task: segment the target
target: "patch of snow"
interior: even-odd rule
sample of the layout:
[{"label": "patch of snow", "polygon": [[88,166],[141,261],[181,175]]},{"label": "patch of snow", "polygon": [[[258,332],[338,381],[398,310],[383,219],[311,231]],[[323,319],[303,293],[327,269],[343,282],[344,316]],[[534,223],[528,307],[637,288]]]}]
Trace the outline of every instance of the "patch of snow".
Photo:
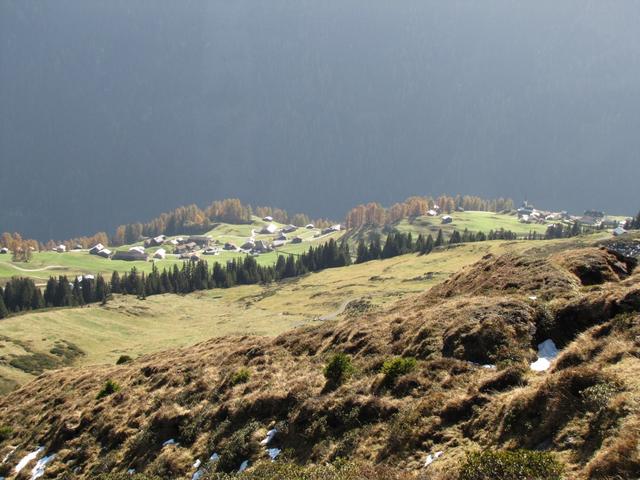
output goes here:
[{"label": "patch of snow", "polygon": [[20,460],[20,461],[16,466],[14,470],[17,475],[27,464],[28,464],[33,460],[41,453],[44,451],[44,447],[38,447],[36,450],[28,454]]},{"label": "patch of snow", "polygon": [[556,358],[558,354],[558,350],[555,344],[552,339],[548,339],[538,345],[538,357],[536,361],[530,364],[530,369],[534,371],[539,372],[546,371],[550,366],[552,361]]},{"label": "patch of snow", "polygon": [[482,365],[482,368],[491,370],[495,370],[496,369],[496,365],[490,364],[484,364],[486,365]]},{"label": "patch of snow", "polygon": [[135,474],[136,470],[135,472],[135,469],[131,468],[127,470],[127,474],[131,475]]},{"label": "patch of snow", "polygon": [[428,455],[425,461],[424,467],[426,467],[430,465],[436,460],[442,456],[444,452],[442,451],[438,451],[433,454],[434,455],[430,454]]},{"label": "patch of snow", "polygon": [[267,432],[267,436],[260,443],[260,444],[265,446],[269,444],[273,439],[278,432],[278,430],[276,429],[272,429]]},{"label": "patch of snow", "polygon": [[278,456],[281,452],[281,449],[277,448],[271,448],[266,450],[271,460],[274,461]]},{"label": "patch of snow", "polygon": [[218,454],[214,452],[209,459],[210,462],[217,462],[220,458]]},{"label": "patch of snow", "polygon": [[193,464],[192,468],[197,469],[199,468],[201,464],[201,460],[199,459],[198,458],[194,464]]},{"label": "patch of snow", "polygon": [[166,441],[161,445],[164,447],[170,445],[178,445],[174,438],[172,438]]},{"label": "patch of snow", "polygon": [[193,480],[197,480],[201,479],[205,472],[203,469],[199,469],[193,474],[192,479]]},{"label": "patch of snow", "polygon": [[56,455],[52,454],[53,455],[46,456],[41,458],[34,467],[31,472],[31,480],[35,480],[43,476],[45,472],[46,466],[54,460]]},{"label": "patch of snow", "polygon": [[534,295],[530,296],[528,298],[533,301],[537,300],[538,297]]},{"label": "patch of snow", "polygon": [[250,461],[246,460],[241,463],[241,464],[238,471],[241,472],[245,471],[248,467],[249,466],[249,462]]}]

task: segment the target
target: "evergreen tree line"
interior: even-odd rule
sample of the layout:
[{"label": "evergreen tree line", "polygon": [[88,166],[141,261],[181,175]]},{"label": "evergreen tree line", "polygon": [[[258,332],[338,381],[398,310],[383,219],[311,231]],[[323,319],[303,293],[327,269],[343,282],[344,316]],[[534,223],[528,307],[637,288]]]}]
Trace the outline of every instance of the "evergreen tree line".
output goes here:
[{"label": "evergreen tree line", "polygon": [[373,260],[385,259],[410,253],[428,254],[435,248],[447,245],[492,240],[517,240],[517,235],[513,232],[501,229],[495,231],[491,230],[488,235],[482,232],[472,232],[466,229],[461,233],[455,229],[447,240],[441,228],[435,238],[430,234],[426,236],[420,234],[414,242],[412,234],[393,231],[388,234],[383,247],[379,235],[375,235],[368,244],[363,239],[358,242],[355,264],[361,263]]},{"label": "evergreen tree line", "polygon": [[639,211],[635,218],[632,219],[630,223],[627,227],[628,229],[632,229],[637,230],[635,229],[640,229],[640,213]]},{"label": "evergreen tree line", "polygon": [[18,277],[14,277],[5,285],[4,289],[0,287],[0,318],[6,318],[8,314],[51,307],[80,306],[91,303],[106,302],[110,293],[109,286],[102,276],[98,275],[95,279],[83,277],[82,279],[76,278],[72,283],[65,275],[57,278],[50,277],[43,292],[31,279]]},{"label": "evergreen tree line", "polygon": [[329,242],[310,249],[301,255],[279,255],[276,264],[272,266],[260,266],[252,255],[228,261],[224,267],[217,261],[210,270],[206,261],[184,262],[181,268],[176,265],[172,268],[160,270],[154,265],[150,274],[140,273],[135,267],[122,275],[114,270],[109,283],[100,275],[95,278],[77,278],[72,282],[65,276],[49,279],[43,293],[31,279],[15,277],[8,282],[4,289],[0,288],[0,318],[4,318],[12,313],[49,307],[81,306],[86,304],[99,302],[106,303],[112,293],[137,295],[140,299],[152,295],[167,293],[184,294],[196,291],[217,288],[228,288],[238,285],[263,284],[329,268],[342,267],[352,263],[347,243],[339,244],[332,238]]},{"label": "evergreen tree line", "polygon": [[254,257],[246,256],[242,259],[232,259],[224,266],[216,261],[210,270],[207,261],[184,262],[181,268],[176,265],[171,268],[160,271],[154,266],[149,274],[139,273],[135,267],[121,276],[117,271],[112,274],[110,285],[111,292],[135,295],[141,298],[164,293],[185,294],[200,290],[219,288],[228,288],[239,285],[263,284],[329,268],[348,266],[351,262],[348,245],[338,243],[333,239],[325,244],[310,248],[308,252],[298,255],[279,255],[276,264],[272,266],[260,266]]},{"label": "evergreen tree line", "polygon": [[545,239],[552,239],[569,238],[577,236],[584,233],[584,228],[579,221],[575,221],[571,226],[564,225],[560,223],[551,225],[547,229],[545,235]]}]

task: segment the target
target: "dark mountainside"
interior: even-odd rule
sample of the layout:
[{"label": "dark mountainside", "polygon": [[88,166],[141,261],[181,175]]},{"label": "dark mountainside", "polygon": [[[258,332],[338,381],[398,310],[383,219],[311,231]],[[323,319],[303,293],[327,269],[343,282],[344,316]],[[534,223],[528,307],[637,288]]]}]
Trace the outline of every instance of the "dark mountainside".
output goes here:
[{"label": "dark mountainside", "polygon": [[592,207],[617,212],[637,203],[635,181],[638,177],[640,54],[640,5],[636,2],[557,1],[521,2],[337,1],[317,2],[308,0],[151,2],[63,0],[54,2],[4,1],[0,10],[0,231],[21,231],[28,237],[55,238],[81,234],[152,216],[180,204],[206,204],[215,198],[238,197],[247,202],[276,205],[315,216],[339,218],[354,204],[374,200],[388,205],[411,194],[455,192],[533,200],[537,205],[579,211]]}]

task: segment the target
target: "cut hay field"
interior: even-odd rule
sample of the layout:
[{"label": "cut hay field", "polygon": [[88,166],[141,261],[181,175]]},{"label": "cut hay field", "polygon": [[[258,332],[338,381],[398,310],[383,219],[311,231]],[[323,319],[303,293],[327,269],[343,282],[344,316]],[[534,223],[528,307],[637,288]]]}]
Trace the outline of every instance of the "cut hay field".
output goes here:
[{"label": "cut hay field", "polygon": [[530,232],[535,232],[539,234],[545,234],[548,224],[530,224],[522,223],[518,221],[517,215],[504,214],[492,212],[476,211],[466,211],[464,212],[453,212],[451,216],[453,220],[450,224],[443,225],[441,217],[436,217],[422,216],[410,221],[405,219],[395,226],[398,230],[406,233],[411,232],[414,236],[421,233],[426,234],[437,234],[438,230],[442,229],[444,233],[450,233],[454,230],[463,231],[466,229],[473,232],[480,232],[489,233],[490,230],[498,230],[500,229],[509,230],[520,236],[526,235]]},{"label": "cut hay field", "polygon": [[[130,296],[118,296],[104,307],[96,305],[85,307],[43,311],[16,316],[0,321],[0,390],[5,391],[32,378],[44,369],[55,368],[71,363],[86,365],[115,362],[120,355],[137,356],[174,347],[194,344],[211,337],[230,335],[277,335],[294,327],[334,317],[352,300],[361,300],[348,306],[346,314],[354,307],[358,310],[383,308],[408,295],[424,291],[465,266],[478,260],[488,253],[500,253],[537,248],[550,248],[565,241],[514,242],[495,241],[461,245],[424,256],[408,255],[341,268],[331,269],[276,284],[244,286],[200,292],[184,296],[172,295],[152,296],[143,301]],[[593,241],[595,236],[570,242]],[[72,355],[76,348],[82,351],[82,356]]]}]

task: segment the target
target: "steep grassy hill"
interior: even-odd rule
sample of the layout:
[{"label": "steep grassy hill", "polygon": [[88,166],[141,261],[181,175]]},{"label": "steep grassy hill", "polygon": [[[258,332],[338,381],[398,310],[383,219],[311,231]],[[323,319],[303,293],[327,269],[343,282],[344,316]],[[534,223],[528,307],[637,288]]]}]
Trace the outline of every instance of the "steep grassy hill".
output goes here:
[{"label": "steep grassy hill", "polygon": [[[81,367],[48,372],[0,400],[0,414],[5,432],[0,457],[8,456],[2,467],[8,474],[23,456],[43,445],[37,456],[55,454],[45,471],[50,478],[94,478],[102,472],[144,472],[166,478],[215,478],[213,471],[236,471],[243,464],[252,468],[280,451],[279,459],[317,465],[340,457],[389,468],[389,478],[459,479],[458,469],[467,452],[483,449],[529,449],[549,452],[566,465],[566,479],[637,478],[640,473],[640,383],[636,375],[640,368],[640,274],[635,271],[637,261],[613,250],[583,245],[593,237],[561,242],[513,243],[512,250],[486,251],[475,261],[430,289],[369,310],[357,304],[334,320],[291,330],[276,337],[250,335],[216,338],[188,347],[147,355],[125,365]],[[548,370],[531,371],[539,343],[552,340],[561,351]],[[333,359],[329,377],[324,376],[326,365]],[[270,428],[274,437],[261,443]]]},{"label": "steep grassy hill", "polygon": [[[29,380],[43,371],[71,363],[87,365],[106,362],[114,363],[121,354],[136,356],[169,348],[190,345],[210,337],[236,334],[277,335],[288,329],[339,313],[353,300],[349,308],[372,309],[386,305],[407,294],[420,292],[490,252],[502,252],[527,248],[524,242],[484,242],[440,250],[426,256],[407,255],[386,260],[328,270],[272,285],[254,285],[198,292],[185,296],[170,295],[152,296],[143,301],[130,296],[117,296],[105,306],[94,305],[77,308],[33,312],[0,321],[0,393]],[[61,342],[76,347],[81,354],[70,359],[51,354],[51,350]]]}]

